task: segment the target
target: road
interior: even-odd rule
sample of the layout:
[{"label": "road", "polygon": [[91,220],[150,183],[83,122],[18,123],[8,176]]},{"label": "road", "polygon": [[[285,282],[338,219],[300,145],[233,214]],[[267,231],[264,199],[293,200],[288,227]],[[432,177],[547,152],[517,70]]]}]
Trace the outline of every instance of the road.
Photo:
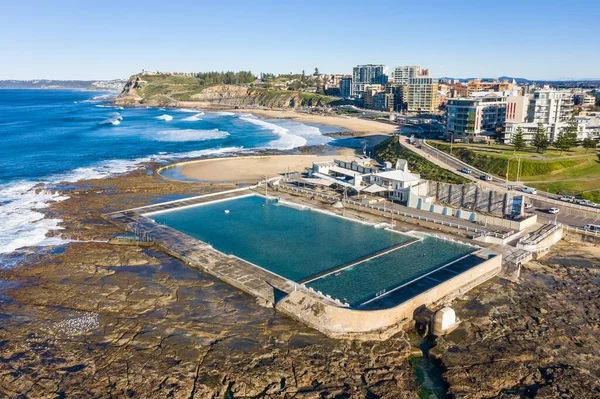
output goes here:
[{"label": "road", "polygon": [[[509,184],[503,179],[493,176],[491,181],[484,181],[480,179],[480,175],[490,175],[428,145],[425,140],[414,139],[414,144],[410,144],[406,132],[404,136],[399,138],[401,144],[412,151],[431,161],[439,166],[451,171],[472,181],[482,186],[493,189],[500,192],[510,192],[513,194],[518,190],[525,186],[520,182],[510,182]],[[600,209],[563,202],[552,198],[550,194],[541,192],[535,195],[519,191],[526,199],[533,204],[533,212],[537,214],[540,221],[545,223],[557,221],[557,222],[574,227],[581,227],[587,224],[600,224]],[[548,214],[548,209],[555,207],[560,210],[558,215]],[[473,172],[469,174],[458,171],[465,166]]]}]

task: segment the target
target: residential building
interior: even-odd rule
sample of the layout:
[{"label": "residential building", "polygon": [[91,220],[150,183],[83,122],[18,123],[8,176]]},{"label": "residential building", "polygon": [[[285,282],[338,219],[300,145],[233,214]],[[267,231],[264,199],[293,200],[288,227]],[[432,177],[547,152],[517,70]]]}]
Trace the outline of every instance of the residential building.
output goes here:
[{"label": "residential building", "polygon": [[571,117],[573,109],[573,96],[569,90],[562,90],[552,89],[546,86],[544,88],[534,91],[529,98],[527,109],[527,114],[524,121],[512,120],[508,120],[505,125],[505,130],[503,139],[504,143],[511,143],[513,135],[520,126],[523,131],[526,142],[532,142],[539,123],[543,124],[546,129],[549,139],[554,140],[557,136],[566,126]]},{"label": "residential building", "polygon": [[573,99],[575,104],[576,105],[582,108],[588,108],[594,106],[596,102],[596,98],[593,96],[586,93],[577,93],[579,94],[575,94]]},{"label": "residential building", "polygon": [[406,104],[408,112],[425,112],[432,113],[438,110],[438,99],[436,95],[438,88],[438,79],[427,76],[419,76],[421,77],[410,78],[408,84],[403,87],[403,100]]},{"label": "residential building", "polygon": [[591,138],[596,140],[600,140],[600,116],[578,116],[574,118],[574,119],[577,124],[578,128],[578,134],[577,136],[578,140],[582,140],[586,138]]},{"label": "residential building", "polygon": [[352,85],[352,77],[348,76],[346,76],[340,80],[340,93],[341,97],[348,98],[353,96]]},{"label": "residential building", "polygon": [[359,65],[353,68],[352,83],[352,96],[358,97],[362,98],[365,85],[374,84],[379,84],[383,85],[387,84],[388,78],[386,74],[384,65],[366,64],[368,65]]},{"label": "residential building", "polygon": [[529,101],[529,96],[512,95],[512,96],[507,97],[506,101],[507,103],[506,108],[506,122],[523,123],[526,121],[528,105]]},{"label": "residential building", "polygon": [[480,92],[474,94],[470,97],[448,99],[447,108],[447,119],[446,126],[447,132],[455,138],[486,139],[495,134],[498,128],[503,127],[506,119],[508,93],[497,93],[493,92],[487,93]]},{"label": "residential building", "polygon": [[427,73],[422,73],[421,66],[399,66],[395,68],[392,77],[394,83],[404,85],[408,84],[410,78],[414,78],[420,76],[424,76],[428,75],[428,70],[422,70]]},{"label": "residential building", "polygon": [[502,92],[515,90],[517,86],[515,81],[510,82],[507,80],[500,81],[497,79],[493,79],[492,81],[488,81],[477,79],[473,80],[469,80],[467,83],[467,88],[469,96],[476,92]]}]

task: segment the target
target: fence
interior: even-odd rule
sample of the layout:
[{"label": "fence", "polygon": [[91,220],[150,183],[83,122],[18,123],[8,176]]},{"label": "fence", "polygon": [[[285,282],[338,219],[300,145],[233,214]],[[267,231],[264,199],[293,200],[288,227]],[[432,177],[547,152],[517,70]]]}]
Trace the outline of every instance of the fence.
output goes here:
[{"label": "fence", "polygon": [[[353,205],[401,216],[441,225],[474,233],[474,235],[492,236],[498,238],[505,239],[515,232],[508,232],[503,234],[483,230],[472,227],[444,221],[396,210],[365,203],[349,199],[342,199],[343,202]],[[317,192],[311,190],[280,185],[279,188],[295,192],[302,193],[317,197],[340,201],[340,197]]]}]

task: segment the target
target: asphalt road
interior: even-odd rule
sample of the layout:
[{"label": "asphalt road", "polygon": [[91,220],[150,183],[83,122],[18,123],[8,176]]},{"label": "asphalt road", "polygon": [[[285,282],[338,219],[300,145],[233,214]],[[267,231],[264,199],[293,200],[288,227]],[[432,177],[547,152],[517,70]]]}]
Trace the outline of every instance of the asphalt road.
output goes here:
[{"label": "asphalt road", "polygon": [[[581,206],[565,202],[558,201],[551,195],[547,193],[539,192],[535,195],[519,191],[524,185],[518,182],[511,182],[507,185],[506,180],[493,176],[491,181],[484,181],[480,179],[480,175],[489,175],[456,159],[441,151],[435,149],[427,145],[418,139],[415,139],[414,144],[410,144],[408,137],[401,137],[402,144],[413,151],[427,158],[442,167],[480,184],[501,192],[509,191],[514,194],[516,190],[527,198],[534,206],[533,210],[538,216],[538,220],[545,223],[557,221],[557,222],[574,227],[582,227],[587,224],[600,224],[600,209],[591,207]],[[548,210],[553,207],[559,208],[559,215],[550,214]],[[465,166],[473,172],[469,174],[458,171]]]}]

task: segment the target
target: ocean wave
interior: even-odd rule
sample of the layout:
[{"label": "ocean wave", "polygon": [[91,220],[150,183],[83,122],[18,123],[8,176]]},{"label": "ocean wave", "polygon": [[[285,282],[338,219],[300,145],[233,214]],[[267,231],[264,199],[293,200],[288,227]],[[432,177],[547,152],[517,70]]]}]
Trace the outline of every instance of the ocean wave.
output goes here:
[{"label": "ocean wave", "polygon": [[174,129],[170,130],[165,130],[157,132],[155,136],[152,136],[153,139],[159,141],[181,142],[190,141],[201,141],[219,139],[229,136],[228,132],[217,129],[207,130],[183,129]]},{"label": "ocean wave", "polygon": [[259,119],[251,115],[249,116],[240,116],[240,119],[253,124],[264,128],[270,130],[274,133],[279,136],[279,138],[270,142],[266,147],[283,150],[287,150],[306,145],[307,141],[304,137],[290,133],[290,129]]},{"label": "ocean wave", "polygon": [[199,109],[185,108],[179,108],[176,110],[180,112],[191,113],[197,113],[201,115],[204,115],[204,112],[200,111]]},{"label": "ocean wave", "polygon": [[64,229],[59,225],[63,220],[56,218],[44,219],[44,214],[40,211],[54,203],[70,198],[52,189],[52,185],[64,182],[75,182],[84,180],[99,179],[126,173],[140,168],[143,164],[151,162],[165,162],[185,158],[193,158],[211,155],[220,155],[231,154],[245,151],[243,147],[227,147],[222,148],[156,155],[130,160],[109,160],[92,166],[78,168],[68,172],[51,176],[44,182],[23,181],[0,185],[0,254],[6,254],[27,247],[34,247],[60,245],[70,241],[57,236],[53,237],[46,237],[48,232]]},{"label": "ocean wave", "polygon": [[233,116],[237,114],[230,112],[229,112],[212,112],[213,114],[223,116]]},{"label": "ocean wave", "polygon": [[163,114],[163,115],[156,117],[156,119],[167,121],[171,121],[173,118],[172,116],[167,114]]},{"label": "ocean wave", "polygon": [[68,198],[54,191],[39,187],[37,183],[24,181],[0,186],[0,233],[0,254],[10,253],[22,247],[56,245],[64,241],[57,237],[45,237],[50,230],[60,230],[60,219],[44,219],[44,215],[40,210],[47,207],[52,203],[62,201]]},{"label": "ocean wave", "polygon": [[203,120],[198,116],[201,116],[205,114],[202,112],[191,116],[183,118],[182,121],[188,121],[190,122]]},{"label": "ocean wave", "polygon": [[113,125],[120,125],[120,124],[123,119],[123,118],[120,113],[116,112],[111,114],[108,118],[100,122],[99,124],[102,125],[112,124]]}]

